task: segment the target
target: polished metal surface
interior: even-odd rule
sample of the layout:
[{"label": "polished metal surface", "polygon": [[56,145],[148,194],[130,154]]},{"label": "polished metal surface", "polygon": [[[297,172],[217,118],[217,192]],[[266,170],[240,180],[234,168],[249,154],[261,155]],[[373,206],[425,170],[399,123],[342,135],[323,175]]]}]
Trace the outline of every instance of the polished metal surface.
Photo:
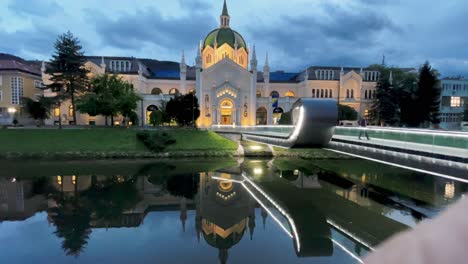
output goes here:
[{"label": "polished metal surface", "polygon": [[309,98],[307,99],[299,99],[293,106],[293,112],[292,116],[294,127],[288,136],[259,135],[258,133],[250,133],[248,132],[242,133],[245,139],[289,148],[294,147],[322,147],[329,143],[333,135],[338,113],[337,104],[336,100],[330,99],[317,99]]}]

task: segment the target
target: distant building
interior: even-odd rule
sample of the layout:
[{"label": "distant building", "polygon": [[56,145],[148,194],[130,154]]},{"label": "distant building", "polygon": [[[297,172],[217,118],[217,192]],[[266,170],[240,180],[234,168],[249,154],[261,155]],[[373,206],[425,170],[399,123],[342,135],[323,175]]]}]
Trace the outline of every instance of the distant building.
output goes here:
[{"label": "distant building", "polygon": [[460,78],[444,78],[441,82],[441,88],[442,86],[441,95],[441,126],[446,129],[460,129],[460,126],[463,119],[464,108],[468,103],[468,79]]},{"label": "distant building", "polygon": [[32,122],[24,112],[21,97],[28,97],[34,99],[44,93],[40,88],[42,87],[42,78],[40,68],[37,62],[24,60],[18,57],[7,54],[0,53],[0,125],[11,125],[15,118],[22,123],[27,123]]}]

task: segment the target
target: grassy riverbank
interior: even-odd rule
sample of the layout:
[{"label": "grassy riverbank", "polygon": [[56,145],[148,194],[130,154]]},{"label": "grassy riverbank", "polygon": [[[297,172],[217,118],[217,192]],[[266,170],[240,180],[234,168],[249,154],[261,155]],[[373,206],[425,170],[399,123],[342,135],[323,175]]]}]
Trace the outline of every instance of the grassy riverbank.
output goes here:
[{"label": "grassy riverbank", "polygon": [[[81,156],[88,156],[95,158],[110,156],[112,157],[125,156],[145,157],[154,155],[156,157],[163,155],[163,153],[151,153],[136,136],[138,130],[119,128],[94,128],[92,129],[10,129],[0,130],[0,155],[4,156],[32,156],[36,157],[45,156],[56,157],[70,155]],[[236,143],[220,136],[213,132],[183,129],[164,130],[171,138],[175,140],[175,144],[170,145],[163,151],[165,156],[180,155],[185,156],[196,153],[212,152],[213,154],[220,153],[234,152],[238,147]]]}]

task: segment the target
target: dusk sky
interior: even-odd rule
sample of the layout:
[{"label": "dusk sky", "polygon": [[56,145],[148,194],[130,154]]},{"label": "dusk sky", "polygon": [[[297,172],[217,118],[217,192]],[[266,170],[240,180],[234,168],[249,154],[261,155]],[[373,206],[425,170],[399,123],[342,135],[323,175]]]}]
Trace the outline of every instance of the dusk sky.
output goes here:
[{"label": "dusk sky", "polygon": [[[248,0],[228,0],[232,28],[242,34],[249,45],[256,44],[259,63],[261,68],[268,50],[272,70],[298,71],[312,65],[341,66],[364,66],[381,62],[384,53],[388,65],[404,67],[418,67],[427,59],[445,76],[463,75],[468,77],[468,8],[465,0],[435,1],[417,0]],[[197,44],[213,29],[217,28],[222,7],[222,0],[176,0],[172,1],[154,0],[80,0],[0,0],[0,52],[10,53],[28,59],[48,60],[53,50],[53,44],[58,34],[69,30],[81,40],[86,55],[125,56],[180,61],[181,51],[185,50],[188,64],[194,65]]]}]

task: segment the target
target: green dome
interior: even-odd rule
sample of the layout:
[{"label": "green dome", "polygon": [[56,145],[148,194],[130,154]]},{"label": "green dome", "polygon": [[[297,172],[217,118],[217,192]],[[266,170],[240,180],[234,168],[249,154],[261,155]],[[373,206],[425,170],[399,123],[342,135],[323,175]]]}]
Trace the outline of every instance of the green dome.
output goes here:
[{"label": "green dome", "polygon": [[216,42],[218,47],[219,47],[225,43],[226,43],[233,48],[236,41],[237,40],[238,47],[239,49],[243,47],[243,48],[247,49],[246,44],[242,36],[237,32],[229,28],[218,28],[220,29],[216,29],[209,33],[205,39],[203,48],[206,48],[208,46],[214,47],[215,42]]}]

